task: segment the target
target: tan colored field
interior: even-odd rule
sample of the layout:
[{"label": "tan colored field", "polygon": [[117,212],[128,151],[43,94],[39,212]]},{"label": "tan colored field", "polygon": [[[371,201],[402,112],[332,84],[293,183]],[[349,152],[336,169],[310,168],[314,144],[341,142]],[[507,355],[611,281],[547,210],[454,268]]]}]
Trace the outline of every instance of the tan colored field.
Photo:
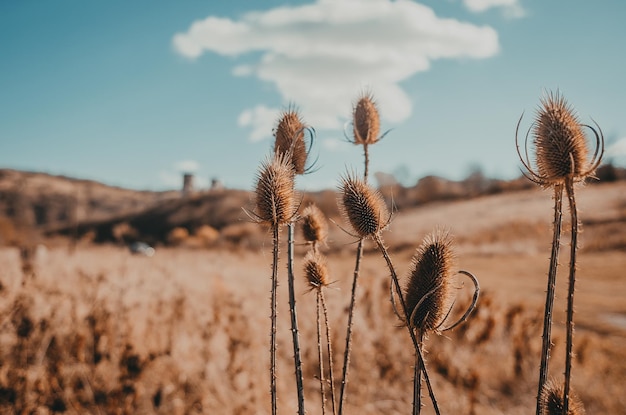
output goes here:
[{"label": "tan colored field", "polygon": [[[36,278],[23,286],[18,251],[11,248],[0,249],[0,319],[0,413],[65,413],[269,414],[269,301],[271,254],[271,237],[267,234],[262,251],[158,249],[154,258],[133,256],[122,248],[110,246],[81,246],[71,255],[66,248],[54,248],[38,259]],[[426,344],[426,360],[443,414],[527,414],[534,411],[543,309],[551,236],[551,193],[534,190],[433,205],[397,213],[384,236],[400,274],[404,276],[412,254],[424,235],[438,225],[447,227],[455,237],[458,267],[473,272],[481,282],[480,306],[464,327],[443,336],[431,335]],[[576,298],[576,325],[573,383],[589,414],[626,414],[626,276],[626,182],[584,187],[578,191],[583,226]],[[388,300],[389,275],[382,258],[368,243],[359,286],[347,414],[409,414],[412,399],[413,349],[405,328],[399,327]],[[332,224],[329,246],[325,251],[335,283],[327,293],[333,334],[336,375],[340,376],[355,243]],[[304,366],[307,413],[321,414],[316,374],[315,295],[307,292],[304,279],[295,281]],[[284,263],[280,266],[278,367],[279,413],[295,413],[297,409]],[[566,266],[559,270],[551,375],[560,379],[563,371]],[[296,251],[296,270],[300,276],[303,247]],[[567,240],[561,251],[561,264],[567,264]],[[423,414],[434,413],[427,397]],[[468,298],[467,288],[461,288],[460,297]]]}]

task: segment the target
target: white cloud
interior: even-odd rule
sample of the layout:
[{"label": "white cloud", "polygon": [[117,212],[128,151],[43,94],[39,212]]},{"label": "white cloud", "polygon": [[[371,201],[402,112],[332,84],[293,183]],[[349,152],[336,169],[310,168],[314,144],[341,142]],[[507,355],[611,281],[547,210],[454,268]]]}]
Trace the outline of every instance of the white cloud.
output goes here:
[{"label": "white cloud", "polygon": [[[297,103],[305,121],[317,129],[332,129],[341,130],[358,92],[367,87],[374,95],[380,105],[382,119],[392,122],[401,122],[411,115],[411,100],[399,84],[417,73],[427,71],[433,60],[445,58],[487,58],[499,52],[498,35],[492,27],[478,26],[453,19],[437,17],[430,7],[408,0],[319,0],[313,3],[299,6],[284,6],[261,12],[251,12],[236,20],[211,16],[193,23],[186,32],[176,34],[173,39],[174,49],[182,55],[195,60],[206,51],[236,57],[249,52],[261,52],[258,62],[235,66],[232,73],[236,76],[254,76],[275,86],[285,103]],[[280,110],[259,105],[241,112],[238,124],[251,129],[250,140],[259,140],[270,136]]]},{"label": "white cloud", "polygon": [[183,161],[176,162],[174,165],[175,169],[180,171],[183,172],[189,173],[193,173],[199,170],[200,166],[198,162],[194,160],[181,160]]},{"label": "white cloud", "polygon": [[500,8],[506,17],[513,18],[520,18],[525,16],[525,12],[518,0],[463,0],[464,5],[472,12],[483,12],[492,8]]},{"label": "white cloud", "polygon": [[280,114],[280,110],[275,108],[270,108],[263,105],[257,105],[256,107],[243,111],[238,118],[238,125],[244,127],[250,127],[252,130],[250,134],[250,141],[259,141],[271,134],[274,126]]},{"label": "white cloud", "polygon": [[605,152],[605,157],[626,157],[626,137],[623,137],[612,144],[608,146]]}]

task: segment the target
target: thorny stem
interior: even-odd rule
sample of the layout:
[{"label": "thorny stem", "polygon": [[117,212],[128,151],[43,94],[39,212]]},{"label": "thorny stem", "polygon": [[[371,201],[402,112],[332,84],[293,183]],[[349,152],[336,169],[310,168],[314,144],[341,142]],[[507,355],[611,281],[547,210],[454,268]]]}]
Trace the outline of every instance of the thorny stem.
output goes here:
[{"label": "thorny stem", "polygon": [[321,296],[322,298],[321,286],[317,288],[317,299],[316,303],[317,319],[317,329],[318,351],[319,372],[320,390],[322,411],[322,415],[325,415],[325,405],[326,401],[324,379],[323,358],[322,345],[321,341],[322,337],[321,330]]},{"label": "thorny stem", "polygon": [[405,321],[419,361],[422,367],[422,371],[428,388],[430,397],[436,414],[441,415],[434,394],[420,348],[416,337],[409,323],[410,321],[410,316],[402,293],[397,274],[382,240],[380,234],[375,234],[374,239],[386,262],[390,271],[393,283],[395,286],[404,316]]},{"label": "thorny stem", "polygon": [[568,301],[567,305],[566,348],[565,377],[563,403],[563,413],[568,414],[570,382],[571,376],[572,356],[574,323],[573,321],[574,308],[574,294],[576,266],[577,238],[579,224],[578,223],[578,216],[572,179],[566,180],[566,191],[568,199],[571,217],[571,240],[570,253],[569,276]]},{"label": "thorny stem", "polygon": [[328,311],[326,303],[324,294],[320,286],[320,295],[324,317],[326,332],[327,348],[329,368],[329,375],[331,395],[331,399],[333,415],[337,414],[336,409],[335,395],[334,376],[333,359],[332,348],[332,344],[330,332],[330,328],[328,316]]},{"label": "thorny stem", "polygon": [[365,162],[364,161],[365,166],[364,175],[364,182],[368,183],[367,182],[368,178],[369,156],[368,145],[369,144],[365,143],[363,145],[364,152],[364,156]]},{"label": "thorny stem", "polygon": [[294,222],[288,223],[288,283],[291,324],[292,339],[294,351],[294,361],[298,400],[298,415],[305,415],[304,402],[304,393],[302,367],[300,352],[298,327],[295,296],[294,281],[294,273],[293,269],[294,261]]},{"label": "thorny stem", "polygon": [[548,275],[548,279],[542,339],[542,346],[539,381],[538,388],[536,414],[540,415],[541,411],[541,405],[540,398],[544,387],[547,381],[548,367],[550,353],[551,339],[551,332],[555,292],[556,278],[560,241],[562,218],[562,204],[563,188],[562,184],[556,184],[554,190],[554,211],[553,234],[552,248]]},{"label": "thorny stem", "polygon": [[279,243],[279,229],[277,225],[273,225],[273,251],[272,274],[271,303],[271,309],[270,358],[270,384],[272,415],[276,415],[277,411],[276,386],[276,333],[277,293],[278,280],[277,275],[278,271]]},{"label": "thorny stem", "polygon": [[350,307],[349,305],[348,323],[346,335],[346,340],[344,354],[342,376],[338,413],[339,415],[343,415],[343,410],[346,394],[346,388],[348,381],[348,375],[350,359],[353,318],[356,300],[357,281],[359,276],[360,264],[363,252],[363,239],[361,239],[358,245],[352,285]]},{"label": "thorny stem", "polygon": [[[351,300],[349,310],[347,331],[346,332],[346,341],[344,353],[343,365],[338,414],[342,415],[345,401],[351,350],[351,341],[353,320],[356,298],[357,282],[359,274],[361,259],[363,255],[363,239],[360,239],[357,249],[356,258],[351,294]],[[363,143],[364,155],[364,182],[367,183],[369,166],[369,158],[368,143]]]},{"label": "thorny stem", "polygon": [[[413,415],[419,415],[421,410],[421,389],[422,367],[421,360],[416,350],[415,356],[414,377],[414,385],[413,408]],[[421,329],[419,332],[419,345],[420,350],[423,342],[423,332]]]}]

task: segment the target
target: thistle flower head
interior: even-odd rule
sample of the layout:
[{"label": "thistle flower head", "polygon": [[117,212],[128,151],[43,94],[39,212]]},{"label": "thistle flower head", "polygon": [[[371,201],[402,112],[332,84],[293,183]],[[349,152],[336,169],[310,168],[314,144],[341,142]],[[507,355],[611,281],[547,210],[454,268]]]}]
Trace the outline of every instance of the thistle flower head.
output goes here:
[{"label": "thistle flower head", "polygon": [[411,318],[410,325],[427,331],[435,330],[442,325],[443,321],[446,317],[450,307],[452,298],[452,268],[453,264],[452,241],[449,235],[441,230],[427,235],[413,257],[405,296],[407,309]]},{"label": "thistle flower head", "polygon": [[311,251],[309,251],[304,259],[304,274],[311,288],[319,288],[327,286],[330,284],[327,267],[324,257],[318,253]]},{"label": "thistle flower head", "polygon": [[353,110],[353,124],[354,144],[375,144],[379,139],[380,127],[379,112],[371,94],[364,93],[358,100]]},{"label": "thistle flower head", "polygon": [[306,128],[299,114],[295,108],[291,107],[288,110],[282,113],[275,131],[274,153],[287,154],[296,174],[304,174],[306,167],[307,155],[307,150],[304,138]]},{"label": "thistle flower head", "polygon": [[[562,415],[564,408],[563,400],[564,394],[564,389],[562,385],[553,380],[546,383],[543,388],[540,396],[541,412],[542,415]],[[583,405],[577,395],[570,391],[568,405],[568,415],[583,415],[586,413]]]},{"label": "thistle flower head", "polygon": [[294,172],[292,164],[284,154],[275,154],[273,158],[262,163],[261,168],[258,174],[255,194],[256,196],[256,214],[260,221],[269,224],[274,227],[286,224],[292,220],[297,208],[295,201],[294,178]]},{"label": "thistle flower head", "polygon": [[363,180],[356,178],[354,175],[348,174],[341,179],[340,190],[339,208],[342,214],[350,224],[359,237],[364,237],[373,236],[384,228],[388,222],[390,216],[384,201],[380,193],[369,187]]},{"label": "thistle flower head", "polygon": [[[601,161],[604,149],[604,141],[601,130],[587,125],[581,124],[573,108],[568,104],[560,93],[556,92],[548,94],[541,99],[541,105],[537,112],[532,128],[535,168],[531,167],[527,147],[525,151],[526,156],[522,157],[518,146],[518,154],[525,168],[527,177],[534,182],[546,187],[570,182],[582,181],[593,174]],[[589,153],[588,144],[583,129],[588,128],[596,136],[596,147],[594,155],[589,159]],[[532,130],[528,129],[527,138]],[[516,130],[516,144],[518,138]]]},{"label": "thistle flower head", "polygon": [[536,148],[536,162],[539,175],[551,182],[563,181],[567,177],[578,177],[583,176],[588,168],[587,156],[588,152],[585,136],[581,125],[575,112],[562,96],[557,93],[548,95],[542,99],[542,106],[538,111],[534,131],[534,144]]},{"label": "thistle flower head", "polygon": [[323,213],[321,211],[316,205],[312,204],[305,208],[302,214],[302,220],[301,224],[303,236],[307,242],[318,243],[322,243],[326,240],[328,229],[328,225]]}]

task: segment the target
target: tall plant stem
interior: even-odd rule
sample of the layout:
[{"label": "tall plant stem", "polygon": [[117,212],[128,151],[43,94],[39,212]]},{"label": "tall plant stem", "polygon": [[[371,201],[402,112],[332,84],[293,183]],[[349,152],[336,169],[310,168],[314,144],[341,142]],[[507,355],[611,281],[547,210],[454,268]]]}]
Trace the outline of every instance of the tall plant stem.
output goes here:
[{"label": "tall plant stem", "polygon": [[336,408],[335,396],[334,375],[332,345],[327,305],[326,304],[324,293],[320,287],[320,295],[324,317],[325,327],[326,331],[327,349],[329,368],[329,376],[331,396],[331,401],[332,405],[333,415],[337,415]]},{"label": "tall plant stem", "polygon": [[569,276],[568,301],[567,303],[566,348],[565,375],[563,405],[563,410],[564,414],[568,414],[569,397],[571,374],[572,358],[573,338],[574,324],[573,319],[574,309],[574,301],[576,265],[577,241],[578,229],[579,225],[578,220],[578,216],[572,179],[566,180],[566,191],[568,199],[571,217],[571,240],[570,253]]},{"label": "tall plant stem", "polygon": [[[364,240],[360,238],[358,245],[356,255],[356,261],[353,276],[353,280],[351,292],[351,299],[349,308],[348,323],[346,334],[346,340],[343,363],[342,374],[338,412],[339,415],[343,415],[343,411],[346,395],[346,389],[348,381],[348,377],[351,348],[351,338],[352,334],[353,320],[356,298],[357,282],[359,274],[361,259],[363,255],[363,244]],[[369,166],[369,156],[368,143],[363,143],[364,159],[364,182],[367,183]]]},{"label": "tall plant stem", "polygon": [[277,276],[278,272],[279,248],[279,230],[278,225],[273,225],[273,251],[272,274],[271,303],[271,309],[270,354],[270,389],[271,397],[272,415],[276,415],[277,411],[276,374],[276,337],[277,293],[278,280]]},{"label": "tall plant stem", "polygon": [[291,333],[293,344],[293,361],[296,372],[296,386],[298,390],[298,415],[304,415],[304,387],[302,379],[302,361],[300,357],[300,342],[298,330],[298,315],[296,311],[296,298],[294,286],[293,259],[293,243],[294,223],[291,221],[287,227],[288,231],[287,250],[287,279],[289,283],[289,311],[291,315]]},{"label": "tall plant stem", "polygon": [[294,273],[293,269],[294,265],[294,222],[289,222],[288,227],[288,279],[289,301],[291,321],[291,328],[294,353],[294,360],[295,372],[298,400],[298,415],[305,415],[304,402],[304,393],[302,367],[300,352],[299,339],[294,284]]},{"label": "tall plant stem", "polygon": [[[421,389],[422,367],[422,363],[419,354],[416,350],[415,356],[414,377],[414,385],[413,408],[413,415],[419,415],[421,410]],[[421,351],[421,347],[423,342],[423,332],[421,329],[419,332],[419,340],[418,344]]]},{"label": "tall plant stem", "polygon": [[556,184],[554,188],[554,210],[553,235],[551,255],[548,275],[548,279],[544,317],[544,324],[542,338],[542,347],[537,399],[536,415],[540,415],[541,411],[541,405],[540,398],[547,379],[551,342],[551,333],[557,269],[560,244],[560,240],[562,220],[562,208],[563,184]]},{"label": "tall plant stem", "polygon": [[321,287],[318,287],[317,290],[316,304],[317,318],[317,334],[319,371],[320,391],[322,411],[322,415],[325,415],[325,406],[326,401],[325,390],[324,367],[323,362],[322,341],[321,314],[321,300],[322,294]]},{"label": "tall plant stem", "polygon": [[348,376],[350,359],[353,318],[356,300],[357,281],[359,276],[360,265],[363,252],[363,238],[359,242],[357,249],[356,261],[353,276],[351,295],[351,299],[349,309],[347,330],[346,333],[346,340],[344,352],[342,375],[338,413],[340,415],[342,415],[346,396],[346,389],[348,381]]},{"label": "tall plant stem", "polygon": [[435,396],[434,395],[430,381],[419,345],[419,343],[409,323],[410,321],[410,315],[408,312],[396,272],[390,257],[389,256],[386,248],[380,235],[375,233],[374,239],[386,262],[390,271],[393,283],[395,287],[401,305],[405,320],[406,326],[408,330],[418,358],[419,363],[422,367],[422,371],[426,382],[431,400],[436,414],[440,415],[440,413]]},{"label": "tall plant stem", "polygon": [[364,145],[363,143],[364,157],[364,180],[367,184],[368,177],[369,163],[369,156],[368,145],[366,142]]}]

